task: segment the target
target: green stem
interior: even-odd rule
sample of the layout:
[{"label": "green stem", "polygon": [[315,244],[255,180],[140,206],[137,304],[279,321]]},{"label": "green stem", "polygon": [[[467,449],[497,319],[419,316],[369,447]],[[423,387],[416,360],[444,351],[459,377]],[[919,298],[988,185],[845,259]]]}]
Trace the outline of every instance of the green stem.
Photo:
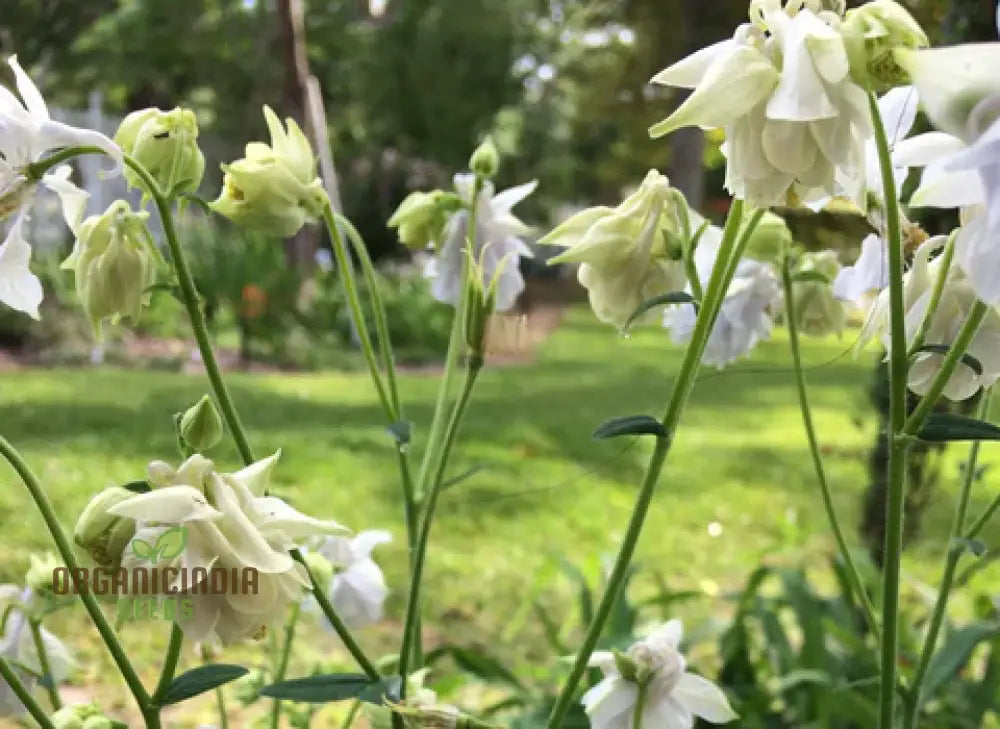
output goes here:
[{"label": "green stem", "polygon": [[0,677],[11,689],[17,698],[32,717],[42,729],[56,729],[46,713],[26,688],[5,658],[0,655]]},{"label": "green stem", "polygon": [[156,206],[177,276],[182,297],[208,378],[234,442],[245,465],[253,463],[254,457],[240,419],[224,380],[213,349],[205,320],[199,302],[199,297],[195,284],[178,238],[168,199],[143,165],[126,155],[125,162],[143,181]]},{"label": "green stem", "polygon": [[942,360],[940,368],[926,393],[906,421],[902,433],[912,437],[918,434],[926,419],[932,411],[954,372],[960,364],[989,309],[988,305],[977,299],[965,322]]},{"label": "green stem", "polygon": [[225,697],[223,688],[219,686],[214,691],[216,699],[218,717],[220,722],[219,729],[229,729],[228,717]]},{"label": "green stem", "polygon": [[[923,702],[922,689],[937,643],[939,634],[943,623],[959,560],[964,551],[964,547],[955,541],[962,538],[978,461],[981,441],[973,441],[969,449],[962,485],[954,515],[944,564],[942,580],[933,610],[917,668],[912,679],[907,709],[903,725],[904,729],[915,729]],[[989,411],[990,394],[988,390],[983,396],[979,407],[978,418],[983,419]]]},{"label": "green stem", "polygon": [[931,294],[929,302],[919,329],[909,348],[908,358],[912,359],[926,343],[926,337],[938,307],[951,267],[954,254],[954,244],[957,232],[953,232],[949,237],[942,254],[940,266]]},{"label": "green stem", "polygon": [[964,536],[967,539],[975,539],[986,526],[1000,507],[1000,495],[998,495],[990,504],[982,514],[977,519]]},{"label": "green stem", "polygon": [[638,684],[636,702],[633,711],[632,729],[642,729],[642,721],[648,690],[649,682],[648,680]]},{"label": "green stem", "polygon": [[[18,451],[4,438],[0,435],[0,453],[16,471],[32,497],[51,535],[62,560],[73,575],[80,567],[74,552],[39,481]],[[93,594],[84,587],[80,587],[79,596],[135,700],[147,721],[148,729],[156,729],[159,722],[149,725],[151,706],[148,694]]]},{"label": "green stem", "polygon": [[882,187],[885,199],[889,272],[890,330],[889,375],[890,402],[889,407],[889,435],[890,443],[883,576],[882,636],[880,656],[879,729],[895,729],[899,602],[906,468],[909,447],[907,439],[901,437],[906,419],[908,365],[903,287],[903,256],[899,205],[888,142],[875,95],[869,91],[869,107],[880,166]]},{"label": "green stem", "polygon": [[784,292],[787,327],[800,408],[809,448],[827,517],[845,567],[851,587],[861,607],[870,628],[875,635],[879,636],[879,626],[870,600],[851,555],[836,513],[819,446],[808,398],[808,390],[802,362],[798,329],[796,318],[795,301],[790,262],[787,256],[783,260],[781,273]]},{"label": "green stem", "polygon": [[38,658],[43,680],[53,711],[59,710],[62,706],[58,685],[53,673],[41,630],[41,624],[39,620],[29,617],[28,622],[34,645]]},{"label": "green stem", "polygon": [[38,181],[51,169],[78,156],[94,154],[103,155],[108,154],[98,146],[85,145],[64,148],[43,159],[28,165],[25,171],[25,175],[29,180]]},{"label": "green stem", "polygon": [[362,706],[362,701],[355,699],[352,703],[348,713],[341,725],[341,729],[351,729],[354,721]]},{"label": "green stem", "polygon": [[347,627],[340,618],[327,597],[324,587],[318,582],[299,551],[296,549],[291,551],[291,556],[305,569],[310,580],[311,591],[325,616],[352,656],[368,677],[373,680],[379,680],[381,676],[378,670],[360,647]]},{"label": "green stem", "polygon": [[[274,683],[283,681],[286,676],[291,654],[291,648],[294,641],[296,627],[300,614],[301,606],[297,601],[292,607],[285,628],[285,636],[281,654],[274,678]],[[274,698],[272,706],[270,727],[276,729],[280,726],[281,708],[282,703],[280,699]]]},{"label": "green stem", "polygon": [[554,705],[548,721],[548,729],[557,729],[561,724],[573,699],[578,684],[585,672],[591,654],[599,639],[609,615],[623,588],[635,548],[643,527],[658,479],[670,447],[672,435],[676,429],[693,388],[702,356],[738,262],[749,241],[750,235],[765,211],[758,210],[741,232],[744,204],[742,200],[735,199],[729,212],[717,260],[712,272],[691,338],[675,381],[663,420],[665,436],[657,438],[628,526],[600,603],[588,628],[569,675]]},{"label": "green stem", "polygon": [[404,677],[408,676],[412,649],[417,640],[418,624],[420,612],[420,592],[426,555],[431,529],[443,483],[448,460],[469,403],[475,383],[483,363],[481,357],[473,355],[469,360],[463,385],[444,433],[441,451],[427,497],[418,538],[411,577],[403,630],[403,639],[399,657],[399,674]]},{"label": "green stem", "polygon": [[172,626],[166,653],[158,682],[152,696],[151,702],[155,705],[159,705],[166,696],[174,679],[184,638],[184,633],[176,621]]}]

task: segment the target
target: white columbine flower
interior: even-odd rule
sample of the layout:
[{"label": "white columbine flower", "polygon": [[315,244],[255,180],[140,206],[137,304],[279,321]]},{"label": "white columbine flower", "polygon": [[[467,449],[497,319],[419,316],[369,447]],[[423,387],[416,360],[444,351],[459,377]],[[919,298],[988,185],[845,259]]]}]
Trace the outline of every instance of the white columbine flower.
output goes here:
[{"label": "white columbine flower", "polygon": [[656,296],[685,289],[687,283],[681,252],[683,232],[677,198],[673,197],[667,178],[654,170],[649,172],[639,189],[627,198],[617,208],[594,207],[575,214],[542,239],[538,243],[567,246],[568,250],[549,260],[549,264],[579,263],[578,279],[587,290],[591,306],[601,321],[623,328],[628,318],[643,302]]},{"label": "white columbine flower", "polygon": [[[212,462],[197,454],[188,459],[176,471],[163,462],[151,462],[148,471],[152,490],[116,504],[108,513],[137,520],[137,530],[125,552],[122,564],[125,568],[175,569],[174,588],[181,589],[185,577],[188,591],[180,596],[193,600],[192,615],[176,620],[190,640],[203,641],[216,634],[225,644],[260,633],[261,628],[282,619],[288,605],[301,599],[303,587],[310,585],[306,571],[288,553],[304,540],[317,535],[343,533],[346,529],[334,521],[320,521],[302,514],[277,497],[264,495],[279,452],[230,475],[217,472]],[[249,567],[257,570],[257,594],[246,594],[235,586],[219,595],[196,587],[197,576],[213,568],[241,571]],[[170,528],[183,527],[186,541],[181,552],[151,564],[144,555]]]},{"label": "white columbine flower", "polygon": [[656,83],[695,90],[668,119],[650,128],[654,138],[686,125],[726,129],[727,188],[733,195],[760,207],[786,203],[791,190],[805,203],[835,194],[835,172],[854,180],[859,177],[864,160],[864,141],[871,135],[866,93],[851,78],[847,49],[838,29],[841,19],[837,13],[823,9],[819,2],[796,2],[783,6],[781,0],[752,0],[750,13],[752,23],[740,25],[733,38],[705,48],[669,67],[652,79]]},{"label": "white columbine flower", "polygon": [[[773,321],[769,313],[781,302],[781,288],[771,265],[744,257],[738,264],[702,357],[702,363],[721,368],[749,352],[761,341],[768,338],[773,327]],[[704,232],[695,254],[696,268],[703,285],[707,284],[712,272],[722,239],[722,231],[716,226],[711,226]],[[671,329],[672,340],[678,344],[688,343],[694,331],[697,315],[691,305],[678,305],[664,312],[664,326]]]},{"label": "white columbine flower", "polygon": [[[980,387],[990,387],[1000,376],[1000,313],[991,307],[966,352],[980,362],[984,370],[981,375],[966,363],[961,363],[949,380],[943,393],[949,400],[962,401],[972,397]],[[951,346],[978,298],[969,280],[958,266],[953,265],[949,271],[938,305],[931,318],[924,343],[931,346]],[[940,256],[933,261],[929,260],[931,255],[945,243],[947,237],[940,236],[927,240],[915,253],[912,266],[904,278],[904,299],[906,334],[907,341],[911,343],[924,321],[942,261]],[[944,354],[932,351],[920,351],[909,369],[908,386],[916,394],[925,395],[940,368]],[[859,337],[858,349],[880,334],[887,351],[891,344],[888,328],[889,302],[887,289],[879,296]]]},{"label": "white columbine flower", "polygon": [[[493,184],[486,180],[479,195],[474,259],[482,262],[484,287],[488,286],[498,268],[502,265],[497,291],[496,310],[503,312],[512,308],[525,286],[518,264],[520,257],[531,257],[532,253],[522,239],[531,229],[511,213],[512,208],[531,194],[537,186],[537,180],[494,194]],[[432,280],[431,289],[436,300],[456,305],[461,298],[462,275],[468,238],[469,210],[465,209],[454,214],[446,225],[442,241],[438,242],[436,253],[425,268],[425,276]],[[471,206],[476,176],[469,174],[457,174],[454,179],[456,190],[466,206]]]},{"label": "white columbine flower", "polygon": [[[583,695],[582,702],[594,729],[631,729],[637,725],[645,729],[692,729],[696,716],[715,724],[727,723],[737,718],[722,691],[710,681],[686,670],[686,660],[679,650],[683,625],[677,620],[671,620],[643,640],[631,645],[626,657],[635,669],[635,676],[622,676],[615,656],[609,652],[597,652],[592,655],[589,665],[598,667],[603,671],[605,678]],[[637,707],[640,691],[638,681],[644,682],[646,686],[643,706]],[[636,708],[642,711],[640,722],[633,721]]]},{"label": "white columbine flower", "polygon": [[329,598],[337,613],[349,628],[358,629],[371,625],[382,618],[383,607],[388,591],[383,573],[378,565],[371,557],[372,550],[378,545],[391,542],[393,536],[387,531],[371,530],[361,532],[353,538],[341,537],[328,537],[318,550],[332,565],[335,571],[329,586]]},{"label": "white columbine flower", "polygon": [[835,277],[832,290],[834,297],[842,301],[848,301],[860,306],[866,295],[880,291],[888,285],[888,247],[878,235],[870,234],[862,241],[860,254],[854,265],[842,268]]},{"label": "white columbine flower", "polygon": [[[35,676],[43,674],[34,639],[24,610],[32,600],[31,588],[20,589],[13,585],[0,585],[0,615],[3,619],[0,630],[0,657],[6,659],[27,689],[32,692],[39,681]],[[41,628],[41,637],[53,680],[58,683],[66,679],[72,670],[73,662],[72,656],[62,642],[45,628]],[[15,718],[25,715],[25,709],[10,687],[0,678],[0,717]],[[36,675],[23,670],[18,666],[22,666]]]},{"label": "white columbine flower", "polygon": [[[16,213],[14,221],[0,250],[0,302],[37,319],[42,296],[41,284],[28,267],[31,251],[30,245],[24,237],[24,223],[35,193],[35,184],[27,178],[27,167],[54,149],[70,146],[98,146],[115,160],[115,175],[121,170],[122,152],[109,138],[97,132],[75,128],[51,119],[44,99],[17,61],[16,56],[11,56],[8,62],[14,73],[21,101],[7,88],[0,86],[0,219]],[[42,177],[41,182],[59,195],[67,222],[74,227],[82,215],[86,194],[69,181],[70,167],[64,166]]]}]

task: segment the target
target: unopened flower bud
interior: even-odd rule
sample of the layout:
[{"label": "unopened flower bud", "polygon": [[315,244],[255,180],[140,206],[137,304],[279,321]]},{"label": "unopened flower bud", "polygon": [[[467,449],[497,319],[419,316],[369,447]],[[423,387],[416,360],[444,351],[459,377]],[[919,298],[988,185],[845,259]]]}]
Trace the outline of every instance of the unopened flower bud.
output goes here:
[{"label": "unopened flower bud", "polygon": [[136,494],[122,487],[110,487],[95,495],[85,508],[78,520],[74,532],[74,541],[91,556],[97,565],[108,568],[115,568],[119,565],[124,551],[135,532],[135,520],[110,514],[110,509],[123,501],[133,498]]},{"label": "unopened flower bud", "polygon": [[[196,191],[201,182],[205,168],[205,159],[197,144],[198,130],[196,118],[191,110],[176,108],[166,113],[156,107],[133,112],[124,119],[115,136],[115,141],[124,151],[144,166],[165,194],[177,194]],[[146,194],[150,193],[142,179],[133,169],[126,167],[125,175],[129,185],[142,189]]]},{"label": "unopened flower bud", "polygon": [[203,452],[210,449],[219,442],[223,434],[223,424],[219,413],[210,397],[206,395],[181,416],[179,425],[180,435],[184,442],[196,451]]},{"label": "unopened flower bud", "polygon": [[841,334],[846,318],[843,304],[834,297],[832,284],[841,268],[835,252],[829,251],[816,253],[807,253],[802,256],[793,276],[794,312],[797,326],[802,333],[811,336],[824,336],[831,333]]},{"label": "unopened flower bud", "polygon": [[271,136],[271,146],[257,142],[246,145],[245,157],[222,167],[224,173],[223,190],[219,198],[211,204],[213,210],[246,228],[282,237],[290,237],[299,231],[305,223],[320,217],[328,200],[317,172],[315,157],[307,139],[293,119],[287,119],[287,131],[272,110],[265,106],[264,113]]},{"label": "unopened flower bud", "polygon": [[103,715],[96,704],[79,704],[63,707],[51,715],[50,720],[55,729],[113,729],[115,723]]},{"label": "unopened flower bud", "polygon": [[461,199],[458,195],[439,190],[428,192],[414,192],[407,196],[387,223],[388,227],[397,229],[400,241],[410,249],[421,250],[440,241],[449,218],[462,207]]},{"label": "unopened flower bud", "polygon": [[72,254],[61,266],[75,272],[77,294],[84,311],[92,325],[96,336],[100,338],[102,320],[109,319],[114,322],[127,317],[133,322],[137,321],[143,306],[148,300],[148,289],[155,283],[157,266],[161,259],[147,227],[148,211],[134,212],[127,201],[119,200],[112,204],[104,214],[92,216],[84,221],[79,228],[77,241]]},{"label": "unopened flower bud", "polygon": [[63,562],[50,553],[43,555],[32,554],[29,558],[29,567],[25,577],[25,584],[36,594],[44,596],[52,591],[54,571],[64,566]]},{"label": "unopened flower bud", "polygon": [[763,262],[777,262],[793,243],[792,233],[782,217],[766,211],[751,234],[747,247],[746,256],[755,260]]},{"label": "unopened flower bud", "polygon": [[320,585],[328,585],[334,576],[335,569],[332,563],[322,553],[310,551],[303,555],[304,560],[316,582]]},{"label": "unopened flower bud", "polygon": [[475,175],[483,180],[490,179],[496,176],[499,165],[499,153],[491,137],[487,137],[477,148],[473,153],[470,159],[470,168]]},{"label": "unopened flower bud", "polygon": [[613,651],[615,665],[620,675],[626,680],[636,683],[638,679],[639,668],[634,660],[628,655],[619,651]]},{"label": "unopened flower bud", "polygon": [[463,713],[453,706],[444,704],[437,704],[414,706],[395,704],[390,704],[391,710],[401,716],[406,726],[410,729],[495,729],[495,726]]},{"label": "unopened flower bud", "polygon": [[927,35],[905,7],[895,0],[873,0],[848,11],[841,29],[848,52],[852,76],[863,86],[881,90],[908,83],[907,73],[897,64],[893,54],[895,50],[921,48],[930,45]]}]

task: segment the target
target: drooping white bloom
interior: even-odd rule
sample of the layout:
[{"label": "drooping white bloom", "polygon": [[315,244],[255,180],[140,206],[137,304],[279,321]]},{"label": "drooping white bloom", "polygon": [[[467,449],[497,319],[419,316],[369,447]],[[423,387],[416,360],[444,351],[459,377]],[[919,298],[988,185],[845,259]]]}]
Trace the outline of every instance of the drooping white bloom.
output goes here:
[{"label": "drooping white bloom", "polygon": [[[1000,378],[1000,313],[991,307],[966,352],[980,362],[984,371],[980,374],[967,364],[961,363],[948,381],[943,394],[949,399],[956,401],[968,399],[981,387],[988,387]],[[923,344],[935,347],[947,347],[952,344],[965,322],[977,299],[975,290],[959,266],[953,265],[948,272],[939,303],[931,317]],[[905,325],[907,342],[911,344],[927,315],[933,288],[942,264],[941,256],[930,262],[930,256],[944,245],[947,237],[939,236],[926,241],[915,253],[912,266],[904,278]],[[924,350],[917,353],[908,375],[908,387],[918,395],[926,394],[942,363],[944,353]],[[878,297],[856,345],[860,348],[879,335],[886,349],[890,350],[888,289]]]},{"label": "drooping white bloom", "polygon": [[862,241],[860,254],[854,265],[842,268],[835,277],[832,290],[835,297],[840,300],[860,304],[866,295],[880,291],[888,285],[888,249],[883,240],[875,234],[870,234]]},{"label": "drooping white bloom", "polygon": [[782,4],[780,0],[752,0],[750,24],[740,25],[733,38],[705,48],[669,67],[652,79],[656,83],[695,90],[668,119],[649,130],[655,138],[683,126],[725,127],[727,164],[726,187],[734,195],[760,207],[785,203],[791,190],[805,203],[834,194],[837,169],[844,178],[860,178],[864,159],[864,141],[871,135],[866,93],[850,78],[850,65],[844,40],[838,31],[840,16],[814,2]]},{"label": "drooping white bloom", "polygon": [[[301,541],[317,535],[343,533],[346,529],[334,521],[320,521],[302,514],[277,497],[264,495],[279,452],[232,474],[218,473],[211,461],[195,454],[175,470],[163,462],[152,462],[149,467],[149,480],[154,489],[113,505],[109,513],[136,520],[137,528],[122,561],[123,567],[155,570],[172,569],[173,587],[194,604],[190,616],[179,615],[177,622],[191,640],[202,641],[216,634],[225,644],[260,632],[261,628],[281,619],[289,603],[300,600],[303,587],[309,585],[307,573],[288,553]],[[256,591],[248,592],[236,585],[222,592],[198,587],[212,568],[241,571],[250,568],[256,570]],[[168,530],[177,535],[177,527],[181,527],[183,550],[164,553],[158,547]]]},{"label": "drooping white bloom", "polygon": [[[592,309],[601,321],[623,328],[630,315],[644,302],[656,296],[685,289],[687,282],[681,252],[683,232],[677,198],[672,196],[668,179],[652,169],[638,189],[615,208],[597,207],[578,212],[540,240],[539,244],[568,246],[567,250],[549,260],[549,264],[579,263],[578,279],[587,290]],[[672,251],[669,241],[675,241]]]},{"label": "drooping white bloom", "polygon": [[391,542],[393,536],[387,531],[372,530],[361,532],[353,538],[339,537],[328,537],[318,550],[333,566],[335,571],[329,586],[329,598],[337,613],[349,628],[358,629],[371,625],[381,619],[388,590],[382,570],[371,557],[372,550],[378,545]]},{"label": "drooping white bloom", "polygon": [[[679,650],[683,625],[677,620],[671,620],[646,638],[630,646],[627,657],[634,666],[636,675],[628,677],[622,675],[614,655],[609,652],[597,652],[592,655],[589,665],[601,668],[604,679],[584,694],[582,701],[594,729],[630,729],[636,725],[650,729],[692,729],[696,716],[715,724],[727,723],[737,718],[722,691],[710,681],[686,670],[686,660]],[[647,683],[643,704],[639,707],[639,681]],[[633,721],[637,708],[641,709],[640,724]]]},{"label": "drooping white bloom", "polygon": [[[521,238],[531,230],[512,213],[512,208],[531,194],[537,186],[537,180],[494,194],[492,182],[485,181],[478,197],[474,259],[482,262],[483,286],[488,286],[498,268],[502,266],[497,289],[496,310],[503,312],[512,308],[525,286],[518,264],[520,257],[532,257],[532,252]],[[437,300],[457,306],[461,296],[462,274],[468,242],[469,210],[465,209],[453,214],[445,228],[443,239],[438,243],[435,257],[431,259],[425,269],[425,276],[432,280],[431,291]],[[472,205],[475,177],[471,174],[457,174],[454,179],[456,190],[467,207]]]},{"label": "drooping white bloom", "polygon": [[[759,342],[768,338],[773,327],[770,312],[780,303],[781,289],[773,268],[768,264],[744,257],[738,264],[702,356],[702,363],[720,368],[749,353]],[[710,278],[722,239],[722,230],[712,225],[705,232],[695,253],[695,261],[698,274],[704,286]],[[664,314],[664,326],[670,328],[672,341],[678,344],[688,343],[694,331],[697,315],[692,306],[682,305],[666,310]]]},{"label": "drooping white bloom", "polygon": [[[41,94],[19,64],[15,56],[11,56],[8,62],[14,73],[21,100],[5,87],[0,86],[0,219],[16,213],[15,218],[0,249],[0,302],[37,319],[39,305],[43,297],[41,283],[29,270],[31,247],[25,237],[24,228],[27,214],[34,196],[35,186],[27,177],[27,167],[38,160],[51,150],[65,146],[90,145],[99,147],[115,160],[115,173],[121,170],[122,152],[110,139],[96,132],[72,127],[52,120]],[[87,195],[69,181],[70,167],[61,166],[40,181],[59,195],[65,217],[71,228],[79,222]]]},{"label": "drooping white bloom", "polygon": [[[35,642],[24,610],[32,600],[31,588],[21,590],[15,585],[0,585],[0,616],[5,616],[0,628],[0,654],[8,662],[28,690],[33,691],[38,684],[37,676],[43,673]],[[74,661],[66,646],[54,635],[42,627],[40,632],[49,667],[52,673],[51,680],[57,683],[67,679],[72,669]],[[9,685],[0,678],[0,717],[15,718],[23,716],[26,710]]]}]

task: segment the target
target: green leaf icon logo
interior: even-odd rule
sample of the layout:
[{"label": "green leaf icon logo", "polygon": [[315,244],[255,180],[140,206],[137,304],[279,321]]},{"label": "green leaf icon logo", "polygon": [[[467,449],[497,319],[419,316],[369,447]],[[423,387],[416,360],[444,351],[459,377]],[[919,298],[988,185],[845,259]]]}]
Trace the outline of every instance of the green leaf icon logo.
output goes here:
[{"label": "green leaf icon logo", "polygon": [[133,551],[136,557],[150,561],[155,562],[156,553],[152,545],[141,539],[134,539],[132,545]]},{"label": "green leaf icon logo", "polygon": [[181,526],[175,526],[163,532],[157,540],[155,547],[156,554],[158,559],[152,561],[167,560],[171,560],[179,556],[183,551],[187,542],[187,531],[185,527]]}]

